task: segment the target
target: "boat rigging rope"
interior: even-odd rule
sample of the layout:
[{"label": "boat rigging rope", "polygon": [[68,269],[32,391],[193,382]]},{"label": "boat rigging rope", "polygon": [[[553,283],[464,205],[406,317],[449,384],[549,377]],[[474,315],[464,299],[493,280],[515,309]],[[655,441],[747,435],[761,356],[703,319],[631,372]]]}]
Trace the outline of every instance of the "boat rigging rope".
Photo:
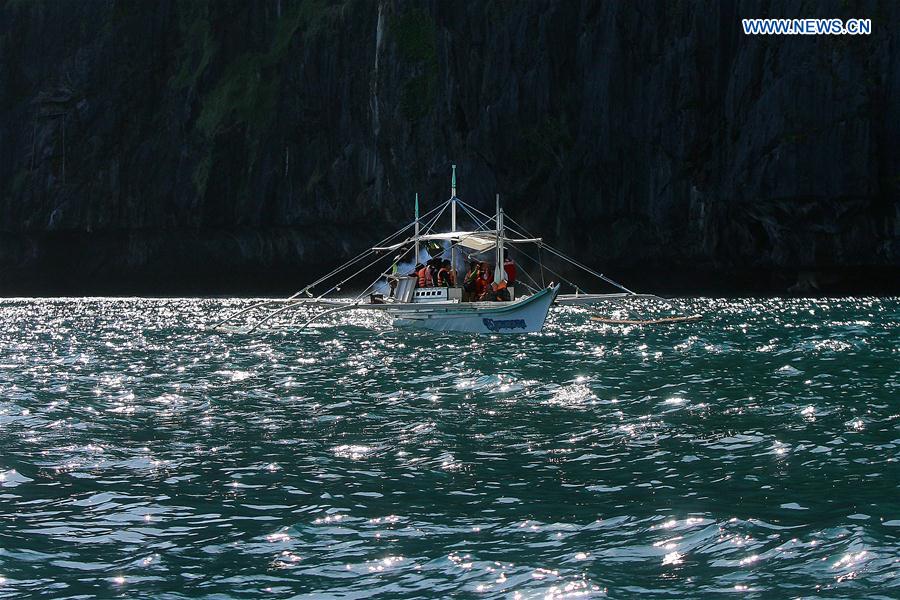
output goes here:
[{"label": "boat rigging rope", "polygon": [[387,255],[377,256],[373,261],[368,263],[348,277],[339,282],[330,288],[330,289],[316,297],[317,301],[323,298],[323,297],[339,288],[348,281],[352,279],[364,271],[370,268],[374,265],[388,257]]},{"label": "boat rigging rope", "polygon": [[[633,295],[636,293],[601,273],[593,270],[558,250],[548,244],[542,243],[541,246],[545,247],[551,253],[567,261],[573,265],[621,290]],[[524,236],[533,237],[524,227],[512,218],[509,217],[510,222],[523,230],[520,232],[510,228],[513,232]]]},{"label": "boat rigging rope", "polygon": [[517,286],[521,284],[533,292],[539,291],[541,289],[545,286],[538,287],[537,288],[538,284],[534,278],[520,265],[518,271],[519,275],[523,275],[529,279],[533,283],[535,287],[531,286],[524,281],[516,281],[514,285]]},{"label": "boat rigging rope", "polygon": [[[321,300],[328,294],[338,289],[343,285],[364,271],[370,268],[388,256],[389,255],[379,256],[360,269],[316,297],[317,300]],[[424,217],[420,217],[419,222],[436,212],[432,218],[424,225],[424,233],[426,234],[430,231],[446,209],[449,204],[449,200],[427,212]],[[358,305],[360,299],[376,286],[381,279],[388,276],[391,272],[390,268],[381,274],[359,294],[351,301],[352,305]],[[409,253],[413,251],[413,247],[411,247],[393,259],[392,263],[404,257]],[[411,224],[406,226],[403,231],[415,225],[415,220]],[[407,239],[412,243],[415,241],[415,237]],[[345,268],[350,264],[345,264],[337,270]],[[396,237],[399,231],[387,239]],[[277,314],[285,309],[280,309],[274,313]],[[379,242],[376,247],[384,243],[385,242]],[[375,250],[370,250],[366,254],[373,252]],[[418,257],[415,257],[415,261],[418,262]],[[273,314],[264,320],[268,320]]]},{"label": "boat rigging rope", "polygon": [[[313,288],[317,285],[327,280],[375,252],[373,248],[369,249],[337,267],[328,273],[285,299],[263,301],[244,308],[214,323],[211,327],[216,328],[251,310],[275,304],[283,303],[296,304],[295,299]],[[375,244],[374,247],[381,246],[391,241],[415,225],[416,221],[414,220],[407,225]],[[441,208],[440,205],[424,213],[420,220],[427,218]],[[431,224],[436,220],[432,219]]]},{"label": "boat rigging rope", "polygon": [[481,230],[486,229],[487,223],[480,220],[474,213],[470,211],[467,205],[462,201],[458,199],[458,205],[474,222],[477,226],[477,229]]},{"label": "boat rigging rope", "polygon": [[[548,270],[562,281],[570,285],[577,291],[580,290],[578,286],[561,275],[548,267],[545,267],[541,258],[536,259],[532,256],[517,246],[517,251],[528,258],[539,266],[541,273],[541,281],[540,290],[547,286],[544,277],[544,269]],[[487,224],[497,219],[493,217],[482,212],[475,207],[471,207],[459,199],[458,203],[469,216],[482,228],[486,228]],[[518,231],[513,228],[508,228],[514,233],[523,237],[534,238],[528,231],[522,232]],[[478,218],[472,211],[477,212],[486,218],[487,222],[481,222]],[[537,281],[523,269],[523,273],[537,286]],[[517,240],[511,239],[506,239],[508,243],[515,244]],[[538,243],[538,251],[540,254],[543,243]]]},{"label": "boat rigging rope", "polygon": [[[391,273],[393,266],[393,262],[392,265],[385,271],[380,274],[373,282],[354,298],[354,301],[358,301],[377,285],[383,278],[387,278]],[[398,256],[395,260],[401,259],[413,251],[413,248],[409,248],[406,252]]]},{"label": "boat rigging rope", "polygon": [[635,295],[636,293],[602,274],[595,271],[582,264],[550,246],[545,244],[546,250],[567,261],[573,265],[585,271],[630,294]]},{"label": "boat rigging rope", "polygon": [[[364,257],[375,252],[374,247],[379,247],[394,239],[407,230],[415,226],[416,221],[414,220],[401,229],[395,232],[383,240],[375,244],[369,249],[355,258],[337,267],[327,274],[297,292],[286,300],[291,300],[295,298],[299,295],[309,290],[359,261]],[[419,220],[424,219],[442,207],[437,206],[424,214]]]},{"label": "boat rigging rope", "polygon": [[[388,244],[417,224],[424,225],[424,235],[429,234],[449,205],[454,202],[474,221],[477,229],[451,243],[451,247],[460,245],[463,240],[481,231],[486,231],[492,222],[496,223],[497,216],[491,216],[455,197],[452,197],[373,246],[283,300],[269,300],[251,305],[213,324],[213,328],[218,327],[239,316],[253,309],[281,303],[285,305],[269,313],[248,331],[254,331],[275,316],[303,302],[299,297],[303,294],[308,294],[316,286],[332,278],[370,256],[379,252],[375,249]],[[616,287],[629,294],[636,294],[624,286],[541,241],[537,243],[539,256],[537,260],[519,247],[516,239],[506,238],[506,242],[517,246],[517,251],[539,265],[541,269],[541,287],[544,288],[544,268],[577,291],[580,287],[543,264],[542,253],[544,249],[574,266]],[[378,256],[351,275],[343,279],[315,298],[320,300],[366,270],[383,260],[387,256]],[[378,284],[380,280],[391,273],[390,267],[387,272],[382,273],[347,306],[358,306],[360,299]],[[513,227],[505,227],[511,232],[522,237],[534,238],[529,232],[512,218],[507,216],[510,223],[523,231],[519,231]],[[418,237],[412,236],[401,243],[408,243],[412,245],[393,259],[392,265],[411,252]],[[535,279],[523,269],[522,273],[536,285]],[[418,263],[419,257],[415,256],[413,261]],[[486,220],[481,220],[478,214]]]},{"label": "boat rigging rope", "polygon": [[[290,309],[303,304],[303,299],[288,302],[285,306],[279,308],[269,313],[261,319],[246,332],[251,333],[276,316]],[[369,268],[379,260],[383,260],[385,256],[379,256],[376,260],[368,263],[352,275],[334,286],[329,290],[315,299],[320,301],[324,295],[337,288],[344,283]]]},{"label": "boat rigging rope", "polygon": [[[560,274],[553,270],[548,267],[544,266],[541,262],[537,264],[541,264],[542,270],[545,269],[555,276],[561,281],[566,283],[570,286],[577,291],[580,289],[577,285]],[[538,262],[535,258],[517,246],[516,249],[517,252],[525,256],[534,262]]]},{"label": "boat rigging rope", "polygon": [[[318,301],[328,294],[338,289],[344,284],[382,260],[389,255],[380,256],[346,278],[339,282],[323,293],[316,297]],[[432,213],[437,212],[424,227],[426,234],[431,229],[443,213],[450,201],[447,201],[426,213],[426,217]],[[390,274],[390,268],[382,273],[368,286],[358,295],[352,301],[353,305],[358,305],[361,298],[373,288],[384,277]],[[401,258],[413,250],[413,248],[409,248],[398,257]],[[404,230],[415,225],[415,221],[411,224],[404,228]],[[416,238],[412,238],[408,241],[414,242]],[[381,242],[375,246],[380,246],[383,242]],[[414,259],[418,262],[418,256]],[[396,237],[395,233],[391,238]],[[394,260],[398,260],[396,256]],[[421,221],[422,217],[418,220]]]},{"label": "boat rigging rope", "polygon": [[440,212],[437,213],[425,227],[425,233],[427,234],[433,227],[437,221],[446,209],[450,201],[448,201],[440,205],[435,209],[440,208]]}]

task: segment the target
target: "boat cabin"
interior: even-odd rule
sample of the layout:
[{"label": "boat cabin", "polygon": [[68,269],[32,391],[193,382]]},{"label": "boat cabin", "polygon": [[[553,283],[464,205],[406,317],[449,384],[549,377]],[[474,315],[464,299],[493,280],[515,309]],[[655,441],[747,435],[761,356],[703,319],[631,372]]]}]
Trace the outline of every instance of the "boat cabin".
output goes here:
[{"label": "boat cabin", "polygon": [[462,296],[462,289],[458,287],[434,287],[430,288],[416,288],[414,292],[412,301],[417,303],[434,302],[445,302],[455,300],[460,301]]},{"label": "boat cabin", "polygon": [[[399,277],[397,281],[396,287],[388,302],[403,303],[414,303],[418,304],[440,302],[461,302],[463,294],[462,286],[444,287],[432,287],[420,288],[416,287],[417,277]],[[510,300],[515,300],[515,291],[513,286],[506,287],[510,294]],[[380,303],[386,301],[382,295],[378,295],[377,300],[373,295],[372,302]]]}]

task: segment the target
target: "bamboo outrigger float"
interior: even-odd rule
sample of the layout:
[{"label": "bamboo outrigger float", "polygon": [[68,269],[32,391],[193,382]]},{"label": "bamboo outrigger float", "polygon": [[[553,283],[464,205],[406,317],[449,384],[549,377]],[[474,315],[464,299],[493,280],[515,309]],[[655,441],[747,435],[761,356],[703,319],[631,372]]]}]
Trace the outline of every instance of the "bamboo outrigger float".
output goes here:
[{"label": "bamboo outrigger float", "polygon": [[[248,328],[239,330],[250,333],[271,322],[278,316],[299,308],[322,309],[300,324],[301,329],[329,315],[358,310],[375,311],[390,317],[394,326],[471,333],[527,333],[541,331],[552,305],[583,305],[634,298],[659,298],[653,295],[638,294],[547,245],[542,238],[530,236],[501,209],[498,194],[495,214],[491,217],[459,199],[456,193],[456,168],[453,164],[451,180],[451,198],[420,217],[418,195],[415,200],[415,219],[397,232],[285,299],[258,303],[230,315],[213,326],[221,329],[238,318],[255,310],[268,309],[267,313]],[[524,277],[509,288],[510,301],[465,301],[460,277],[454,277],[455,283],[441,287],[420,287],[415,275],[402,273],[404,265],[412,266],[433,257],[449,255],[452,272],[463,273],[462,266],[472,260],[483,260],[487,254],[494,259],[494,281],[505,281],[504,264],[508,246],[540,268],[540,283],[523,269],[518,270]],[[580,288],[545,266],[541,256],[544,251],[621,291],[609,294],[583,293]],[[354,298],[333,298],[343,286],[380,263],[391,265]],[[545,271],[572,287],[575,293],[560,294],[561,283],[544,283]],[[450,211],[450,231],[439,231],[434,228],[448,207]],[[472,228],[465,230],[457,228],[459,211],[472,222]],[[319,286],[328,286],[324,292],[313,296],[313,290]],[[528,246],[538,249],[536,258],[527,252]]]}]

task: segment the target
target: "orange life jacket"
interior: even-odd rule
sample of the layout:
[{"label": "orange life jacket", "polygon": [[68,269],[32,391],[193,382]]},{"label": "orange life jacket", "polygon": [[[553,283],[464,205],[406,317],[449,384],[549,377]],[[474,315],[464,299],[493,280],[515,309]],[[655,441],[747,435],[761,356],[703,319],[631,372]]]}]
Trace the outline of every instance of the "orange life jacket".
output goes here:
[{"label": "orange life jacket", "polygon": [[438,285],[452,286],[452,283],[450,274],[450,270],[445,267],[441,267],[438,271],[437,276],[437,281]]},{"label": "orange life jacket", "polygon": [[427,266],[420,269],[417,273],[417,283],[418,287],[422,288],[427,287]]}]

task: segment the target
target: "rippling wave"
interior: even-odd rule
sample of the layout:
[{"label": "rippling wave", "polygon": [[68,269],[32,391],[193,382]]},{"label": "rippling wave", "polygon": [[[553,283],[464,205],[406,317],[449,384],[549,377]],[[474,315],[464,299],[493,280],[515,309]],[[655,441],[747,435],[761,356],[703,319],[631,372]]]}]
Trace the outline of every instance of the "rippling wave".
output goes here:
[{"label": "rippling wave", "polygon": [[118,299],[5,300],[0,310],[0,597],[365,597],[594,597],[668,596],[691,597],[729,592],[752,597],[897,597],[900,593],[900,300],[860,299],[675,300],[678,312],[706,314],[700,323],[651,327],[595,324],[591,312],[649,315],[668,310],[639,302],[613,308],[555,308],[542,334],[482,337],[394,330],[377,315],[343,315],[299,331],[306,313],[288,315],[270,330],[249,335],[216,333],[207,327],[218,315],[250,301]]}]

